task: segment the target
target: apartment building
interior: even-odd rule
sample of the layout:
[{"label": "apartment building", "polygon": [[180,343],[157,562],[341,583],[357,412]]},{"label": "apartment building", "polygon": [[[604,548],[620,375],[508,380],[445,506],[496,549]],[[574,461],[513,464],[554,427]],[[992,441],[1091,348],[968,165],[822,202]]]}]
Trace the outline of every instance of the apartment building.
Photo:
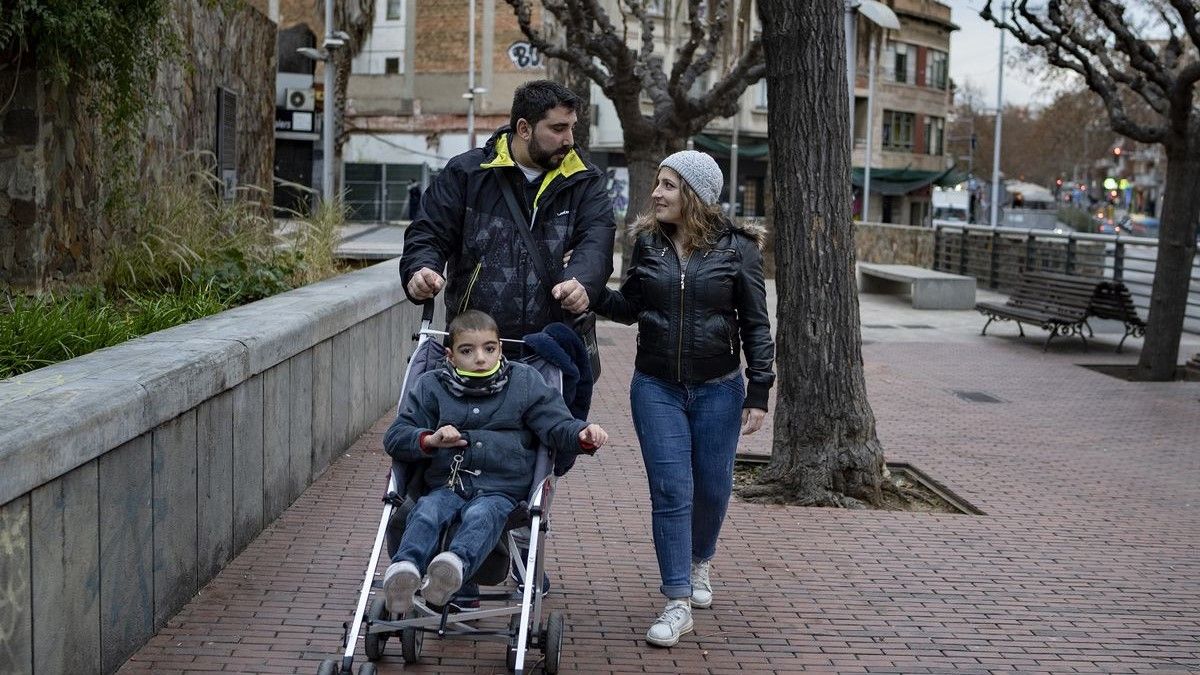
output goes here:
[{"label": "apartment building", "polygon": [[[468,131],[469,0],[445,0],[437,3],[412,0],[377,0],[376,21],[372,35],[353,65],[346,122],[349,138],[343,150],[345,187],[354,218],[376,221],[408,219],[410,193],[453,157],[471,147]],[[512,91],[524,81],[547,77],[546,61],[526,41],[509,6],[502,0],[476,0],[474,123],[476,145],[483,144],[495,129],[507,123]],[[766,91],[761,82],[745,92],[739,123],[739,192],[743,215],[763,215],[766,168]],[[621,129],[614,109],[596,86],[592,89],[590,158],[609,174],[615,204],[623,211],[628,193]],[[675,46],[687,36],[681,25],[688,9],[686,3],[659,1],[648,6],[656,21],[656,38],[669,70]],[[728,171],[732,121],[720,120],[693,139],[696,148],[710,151]],[[630,17],[630,44],[639,45],[638,22]],[[613,18],[621,16],[616,0],[606,3]],[[706,88],[715,77],[712,72],[695,87]],[[535,6],[534,23],[540,25],[539,7]],[[718,62],[713,69],[728,68],[728,62]]]},{"label": "apartment building", "polygon": [[[935,0],[887,0],[902,25],[900,30],[882,32],[865,18],[857,18],[854,142],[852,157],[856,217],[866,221],[921,225],[929,224],[931,187],[958,183],[963,177],[953,170],[954,159],[948,154],[945,139],[946,121],[952,104],[949,74],[950,34],[959,28],[951,22],[951,7]],[[862,214],[862,193],[867,155],[869,52],[873,40],[877,50],[872,126],[871,171],[869,213]]]}]

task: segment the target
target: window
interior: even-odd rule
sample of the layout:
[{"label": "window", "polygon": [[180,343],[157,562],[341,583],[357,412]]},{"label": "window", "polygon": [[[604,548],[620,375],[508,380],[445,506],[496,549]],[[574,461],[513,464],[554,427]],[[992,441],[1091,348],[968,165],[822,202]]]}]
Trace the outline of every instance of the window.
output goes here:
[{"label": "window", "polygon": [[887,150],[912,151],[913,145],[915,115],[911,113],[885,110],[883,114],[882,147]]},{"label": "window", "polygon": [[386,9],[386,19],[390,21],[394,21],[402,19],[402,16],[404,0],[387,0]]},{"label": "window", "polygon": [[929,49],[927,53],[927,58],[925,80],[927,86],[938,89],[946,89],[948,82],[948,54],[945,52]]},{"label": "window", "polygon": [[905,43],[889,42],[885,52],[884,62],[885,72],[885,77],[891,81],[899,83],[916,84],[916,47]]},{"label": "window", "polygon": [[761,110],[766,110],[768,107],[768,92],[766,80],[764,77],[757,85],[757,94],[756,107]]},{"label": "window", "polygon": [[217,94],[217,115],[215,151],[217,176],[221,185],[222,196],[228,201],[236,197],[237,177],[237,145],[236,141],[237,129],[237,110],[238,98],[236,94],[226,88],[218,87]]},{"label": "window", "polygon": [[384,73],[390,75],[400,74],[400,59],[397,57],[390,57],[384,59]]},{"label": "window", "polygon": [[925,153],[931,155],[942,155],[944,152],[943,144],[944,138],[944,118],[929,116],[925,118],[924,130],[925,142]]}]

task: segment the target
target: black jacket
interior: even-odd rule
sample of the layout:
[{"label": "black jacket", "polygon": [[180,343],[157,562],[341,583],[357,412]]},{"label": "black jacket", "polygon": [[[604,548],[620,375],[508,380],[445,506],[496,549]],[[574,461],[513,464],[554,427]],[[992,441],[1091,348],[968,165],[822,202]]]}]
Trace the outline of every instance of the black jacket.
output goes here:
[{"label": "black jacket", "polygon": [[[445,267],[447,282],[444,295],[448,322],[464,309],[473,308],[487,312],[497,321],[501,336],[515,338],[542,330],[547,325],[562,318],[561,309],[537,276],[505,202],[499,181],[511,180],[518,202],[526,197],[525,179],[509,153],[509,129],[499,129],[481,149],[473,149],[452,159],[425,192],[417,215],[406,231],[399,272],[405,285],[419,268],[427,267],[440,273]],[[574,277],[584,285],[593,304],[598,299],[611,272],[615,228],[612,202],[606,190],[606,176],[594,166],[584,162],[573,149],[558,168],[543,175],[540,190],[532,194],[533,238],[555,282]],[[561,261],[567,251],[573,252],[565,269]]]},{"label": "black jacket", "polygon": [[745,407],[766,409],[769,390],[774,381],[773,365],[774,349],[767,309],[761,252],[761,231],[728,223],[712,249],[693,251],[683,269],[671,241],[656,228],[639,234],[634,245],[630,265],[619,292],[607,290],[596,311],[626,325],[638,321],[638,342],[635,365],[638,370],[661,379],[692,384],[706,381],[734,372],[740,365],[739,347],[745,353],[748,383]]}]

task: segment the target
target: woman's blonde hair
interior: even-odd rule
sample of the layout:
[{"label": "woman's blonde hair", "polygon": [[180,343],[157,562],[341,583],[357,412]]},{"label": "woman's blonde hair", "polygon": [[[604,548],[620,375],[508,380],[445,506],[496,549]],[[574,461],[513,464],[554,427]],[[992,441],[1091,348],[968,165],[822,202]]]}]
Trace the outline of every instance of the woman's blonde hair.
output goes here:
[{"label": "woman's blonde hair", "polygon": [[[682,219],[680,237],[685,251],[689,252],[710,248],[715,244],[723,227],[723,214],[719,204],[705,204],[687,182],[681,179],[679,183]],[[657,230],[670,239],[671,233],[655,218],[652,198],[648,209],[640,214],[632,226],[636,233]],[[655,176],[655,184],[662,170],[661,166]]]}]

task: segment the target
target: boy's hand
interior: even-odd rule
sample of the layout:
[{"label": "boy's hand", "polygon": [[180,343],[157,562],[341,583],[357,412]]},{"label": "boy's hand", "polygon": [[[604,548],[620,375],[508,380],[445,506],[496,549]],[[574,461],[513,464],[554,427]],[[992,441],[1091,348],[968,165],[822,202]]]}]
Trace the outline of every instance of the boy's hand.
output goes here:
[{"label": "boy's hand", "polygon": [[423,443],[423,447],[428,448],[444,448],[459,447],[467,445],[467,441],[462,436],[460,432],[452,425],[444,425],[431,434],[425,437]]},{"label": "boy's hand", "polygon": [[579,440],[583,446],[593,449],[599,448],[605,444],[608,438],[608,434],[603,428],[596,424],[590,424],[582,430],[579,435]]},{"label": "boy's hand", "polygon": [[742,411],[742,418],[741,435],[747,435],[752,434],[758,431],[762,426],[766,416],[766,411],[758,408],[744,408]]}]

